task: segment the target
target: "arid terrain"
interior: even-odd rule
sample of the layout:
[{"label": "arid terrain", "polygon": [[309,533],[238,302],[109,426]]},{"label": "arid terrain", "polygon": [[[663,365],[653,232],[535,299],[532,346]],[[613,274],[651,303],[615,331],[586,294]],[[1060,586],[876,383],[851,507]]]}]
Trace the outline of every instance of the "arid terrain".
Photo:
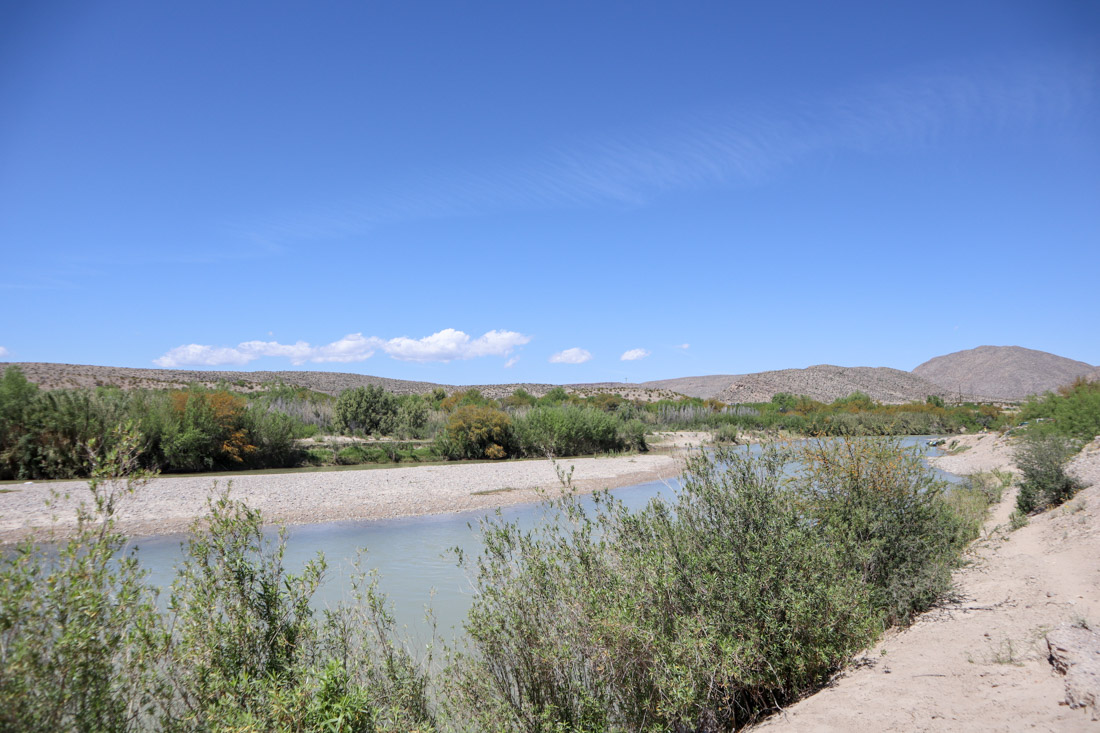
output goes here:
[{"label": "arid terrain", "polygon": [[981,346],[976,348],[933,358],[915,367],[912,373],[938,386],[952,396],[958,394],[986,395],[994,399],[1017,400],[1071,383],[1078,378],[1097,374],[1100,370],[1091,365],[1045,352],[1014,346]]},{"label": "arid terrain", "polygon": [[[951,400],[993,401],[1016,400],[1066,384],[1079,377],[1098,378],[1099,368],[1051,354],[1018,347],[986,346],[933,358],[910,372],[884,367],[847,367],[824,365],[737,375],[710,375],[631,383],[583,383],[562,385],[570,392],[586,396],[614,392],[630,399],[649,401],[687,397],[713,398],[730,404],[767,401],[776,393],[784,392],[829,402],[858,391],[887,404],[921,401],[932,394]],[[47,389],[105,386],[162,389],[198,384],[206,386],[225,385],[242,392],[256,391],[265,383],[280,382],[334,395],[351,388],[376,384],[395,394],[425,393],[440,387],[449,393],[475,387],[491,398],[501,398],[520,388],[540,397],[558,385],[525,383],[470,385],[450,385],[326,371],[230,371],[150,369],[26,362],[16,364],[30,380]]]},{"label": "arid terrain", "polygon": [[[890,633],[829,686],[755,728],[770,731],[1100,731],[1096,704],[1076,709],[1067,704],[1067,679],[1051,665],[1047,634],[1079,634],[1100,640],[1100,446],[1098,439],[1074,460],[1071,469],[1088,487],[1062,507],[1032,518],[1027,525],[1012,532],[1008,523],[1016,492],[1008,492],[988,520],[983,536],[972,549],[969,565],[956,574],[958,599],[922,616],[910,629]],[[963,472],[1011,468],[1011,444],[990,434],[960,437],[958,446],[969,445],[971,449],[935,460],[942,469]],[[1100,657],[1091,652],[1094,673],[1078,683],[1075,693],[1080,699],[1082,686],[1100,695]]]}]

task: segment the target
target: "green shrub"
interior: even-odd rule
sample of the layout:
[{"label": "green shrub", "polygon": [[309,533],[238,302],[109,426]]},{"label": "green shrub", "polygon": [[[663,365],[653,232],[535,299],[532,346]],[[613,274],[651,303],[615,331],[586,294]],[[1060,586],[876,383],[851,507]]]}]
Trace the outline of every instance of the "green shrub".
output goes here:
[{"label": "green shrub", "polygon": [[1018,416],[1019,421],[1032,423],[1028,426],[1028,433],[1057,436],[1085,443],[1100,435],[1100,381],[1088,381],[1081,378],[1071,385],[1063,388],[1056,393],[1049,393],[1032,399],[1023,405]]},{"label": "green shrub", "polygon": [[950,574],[960,551],[976,534],[978,528],[955,513],[944,497],[945,486],[925,467],[916,451],[902,449],[894,440],[865,438],[853,440],[815,440],[798,452],[803,465],[799,486],[811,515],[832,546],[839,547],[870,587],[872,604],[887,624],[907,623],[914,615],[928,608],[950,587]]},{"label": "green shrub", "polygon": [[640,422],[629,432],[616,416],[596,409],[567,404],[554,407],[537,407],[514,419],[514,432],[521,454],[531,456],[570,456],[623,450],[631,442],[637,445],[639,436],[637,430],[641,430],[640,441],[644,446],[644,428]]},{"label": "green shrub", "polygon": [[558,522],[527,531],[498,518],[482,523],[486,548],[476,565],[477,595],[465,627],[471,641],[470,653],[457,655],[447,675],[457,716],[481,729],[527,731],[590,730],[723,730],[736,728],[826,679],[854,651],[872,639],[877,622],[859,574],[803,515],[796,495],[786,489],[782,469],[790,456],[770,449],[757,461],[721,449],[714,460],[703,454],[691,459],[674,507],[656,501],[634,516],[608,495],[599,495],[595,511],[586,511],[569,496],[556,502]]},{"label": "green shrub", "polygon": [[88,485],[91,503],[80,508],[75,536],[61,545],[55,555],[29,542],[0,556],[0,729],[15,731],[99,730],[112,731],[138,730],[156,711],[155,701],[169,694],[166,684],[158,673],[158,658],[167,636],[157,612],[154,594],[146,584],[134,553],[123,553],[128,540],[115,530],[115,504],[149,478],[137,470],[138,438],[121,430],[113,436],[114,447],[97,459]]},{"label": "green shrub", "polygon": [[445,431],[437,441],[437,449],[444,455],[453,459],[503,458],[509,453],[512,446],[512,436],[511,421],[508,415],[502,411],[488,406],[464,405],[456,409],[449,419]]},{"label": "green shrub", "polygon": [[1072,497],[1080,487],[1079,483],[1065,472],[1065,466],[1078,448],[1071,440],[1052,434],[1026,435],[1016,452],[1016,463],[1021,472],[1020,486],[1017,498],[1017,509],[1025,515],[1043,509],[1059,505]]},{"label": "green shrub", "polygon": [[619,431],[619,440],[627,449],[644,452],[649,450],[646,438],[647,429],[644,423],[637,419],[631,419],[622,424]]},{"label": "green shrub", "polygon": [[406,395],[399,398],[396,419],[396,431],[402,438],[416,438],[422,436],[429,420],[430,412],[428,404],[421,395]]},{"label": "green shrub", "polygon": [[721,426],[712,432],[712,438],[715,442],[720,443],[739,444],[740,440],[740,432],[736,426],[727,424]]},{"label": "green shrub", "polygon": [[345,390],[336,401],[334,418],[337,429],[345,433],[373,435],[371,434],[392,435],[397,423],[398,403],[396,396],[376,385]]},{"label": "green shrub", "polygon": [[166,613],[161,613],[134,554],[122,554],[128,540],[114,530],[117,502],[147,478],[136,469],[140,442],[132,432],[115,434],[114,447],[94,460],[90,507],[81,510],[75,537],[53,553],[30,544],[0,556],[0,730],[37,731],[284,731],[333,730],[406,732],[435,730],[424,669],[398,642],[392,613],[377,589],[377,577],[359,574],[352,580],[352,602],[327,610],[323,621],[316,619],[310,602],[325,570],[323,557],[309,562],[298,576],[287,573],[283,564],[283,535],[273,538],[265,531],[260,514],[222,492],[211,498],[209,515],[194,524]]}]

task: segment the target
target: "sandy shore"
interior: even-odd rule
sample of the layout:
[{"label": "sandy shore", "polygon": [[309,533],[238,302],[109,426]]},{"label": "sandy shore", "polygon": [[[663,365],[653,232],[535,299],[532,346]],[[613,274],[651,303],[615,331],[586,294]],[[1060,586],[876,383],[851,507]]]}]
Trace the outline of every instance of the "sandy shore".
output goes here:
[{"label": "sandy shore", "polygon": [[959,475],[964,475],[997,470],[1015,472],[1013,441],[1009,438],[996,433],[978,433],[978,434],[950,436],[941,447],[946,455],[929,459],[929,462],[942,470]]},{"label": "sandy shore", "polygon": [[[262,511],[267,521],[292,524],[352,519],[376,519],[464,511],[534,501],[540,497],[539,490],[557,490],[560,485],[555,468],[549,460],[522,461],[277,474],[246,474],[221,478],[179,476],[158,478],[121,501],[117,516],[120,530],[134,536],[185,531],[194,520],[206,513],[206,499],[214,488],[231,482],[233,496]],[[68,481],[10,485],[7,493],[0,493],[0,542],[9,543],[29,536],[64,535],[74,526],[77,506],[91,499],[84,482]],[[573,470],[572,481],[577,491],[586,492],[673,477],[680,473],[681,460],[673,453],[652,453],[635,455],[558,460],[559,468]],[[48,507],[52,492],[61,494]]]},{"label": "sandy shore", "polygon": [[[1066,704],[1066,678],[1051,666],[1046,637],[1053,629],[1087,623],[1092,630],[1100,628],[1100,470],[1100,438],[1073,460],[1068,471],[1088,486],[1064,506],[1030,518],[1028,525],[1011,532],[1008,518],[1015,505],[1015,489],[1008,491],[987,522],[983,535],[971,549],[970,564],[954,575],[959,599],[924,615],[909,629],[891,632],[829,686],[757,727],[771,731],[1099,731],[1100,721],[1096,707],[1073,709]],[[958,441],[971,449],[933,461],[946,471],[1011,470],[1011,441],[996,435],[961,436]]]}]

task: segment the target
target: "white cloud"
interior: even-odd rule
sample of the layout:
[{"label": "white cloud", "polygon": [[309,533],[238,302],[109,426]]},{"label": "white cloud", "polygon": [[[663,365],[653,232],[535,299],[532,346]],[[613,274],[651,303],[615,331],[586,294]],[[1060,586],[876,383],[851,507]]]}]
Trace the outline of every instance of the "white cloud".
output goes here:
[{"label": "white cloud", "polygon": [[9,351],[4,347],[0,345],[0,358],[6,357],[9,355]]},{"label": "white cloud", "polygon": [[584,349],[575,347],[558,352],[552,355],[549,359],[549,363],[580,364],[589,361],[592,357],[591,353]]},{"label": "white cloud", "polygon": [[495,330],[486,333],[477,339],[472,340],[468,334],[452,329],[445,329],[430,336],[416,340],[405,337],[394,338],[382,344],[381,348],[390,356],[400,360],[424,362],[429,361],[448,361],[456,359],[466,359],[484,356],[507,356],[517,347],[530,342],[530,337],[516,332]]},{"label": "white cloud", "polygon": [[650,352],[641,348],[637,348],[626,351],[622,354],[621,359],[623,361],[630,361],[642,359],[650,355]]},{"label": "white cloud", "polygon": [[490,331],[475,340],[460,330],[446,329],[417,340],[402,336],[387,340],[376,337],[366,337],[361,333],[350,334],[327,345],[314,346],[303,340],[290,345],[272,341],[245,341],[234,347],[221,347],[193,344],[176,347],[153,361],[160,367],[242,365],[263,357],[288,358],[293,365],[301,365],[307,362],[320,363],[347,363],[367,360],[380,350],[397,360],[424,362],[474,358],[482,356],[509,356],[516,347],[529,343],[531,337],[511,331]]},{"label": "white cloud", "polygon": [[214,366],[221,365],[243,365],[256,358],[237,349],[224,347],[220,348],[206,345],[190,344],[173,348],[165,354],[154,360],[155,364],[164,367],[174,367],[188,365]]},{"label": "white cloud", "polygon": [[505,368],[512,368],[520,360],[520,356],[514,356],[506,361],[504,365]]},{"label": "white cloud", "polygon": [[686,343],[684,343],[676,346],[675,348],[683,349],[686,350],[690,348],[690,344]]}]

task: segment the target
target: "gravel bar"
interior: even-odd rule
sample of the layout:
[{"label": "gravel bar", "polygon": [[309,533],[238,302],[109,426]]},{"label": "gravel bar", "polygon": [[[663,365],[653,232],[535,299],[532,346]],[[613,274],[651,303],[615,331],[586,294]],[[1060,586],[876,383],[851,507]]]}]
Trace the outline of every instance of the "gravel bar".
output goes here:
[{"label": "gravel bar", "polygon": [[[120,501],[117,516],[119,530],[132,536],[183,532],[206,512],[206,501],[213,491],[231,482],[232,496],[261,511],[268,522],[297,524],[356,519],[376,519],[456,512],[536,501],[544,490],[556,491],[560,485],[554,465],[548,459],[493,463],[417,466],[374,469],[270,474],[245,474],[229,477],[174,476],[157,478]],[[49,482],[4,486],[8,491],[0,494],[0,543],[11,543],[30,536],[41,538],[65,536],[75,525],[77,506],[91,500],[84,481]],[[672,454],[649,454],[557,460],[557,465],[566,471],[573,467],[573,485],[581,493],[679,476],[683,461]]]}]

